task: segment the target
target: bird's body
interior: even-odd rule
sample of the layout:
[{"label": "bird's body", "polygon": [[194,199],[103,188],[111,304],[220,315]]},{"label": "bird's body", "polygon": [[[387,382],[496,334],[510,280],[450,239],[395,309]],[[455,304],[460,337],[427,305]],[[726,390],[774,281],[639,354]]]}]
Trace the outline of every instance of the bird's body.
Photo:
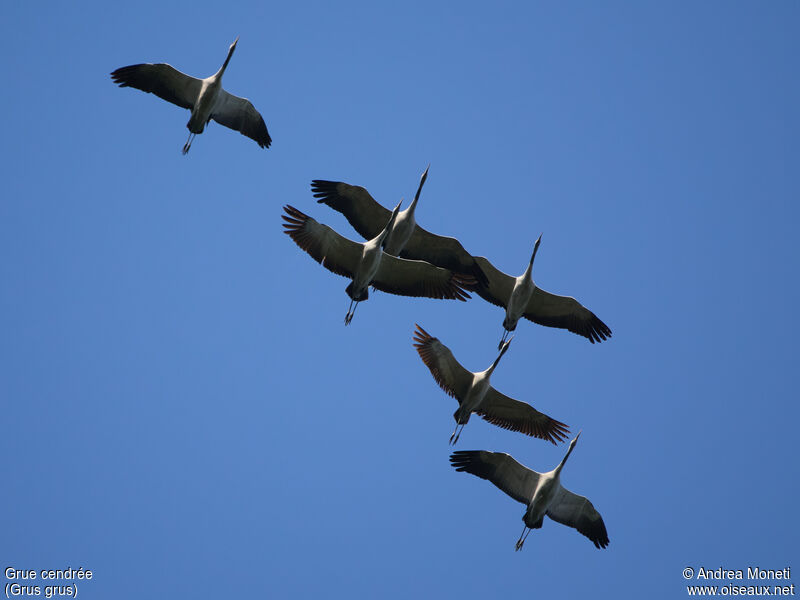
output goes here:
[{"label": "bird's body", "polygon": [[[355,271],[351,285],[346,291],[352,300],[359,301],[367,298],[369,286],[379,269],[384,252],[381,247],[385,235],[380,235],[363,243],[362,248],[361,258]],[[396,211],[394,215],[396,218]]]},{"label": "bird's body", "polygon": [[368,298],[370,286],[385,292],[401,295],[445,299],[467,300],[470,296],[464,290],[474,288],[476,283],[472,277],[435,266],[423,261],[401,259],[386,253],[383,248],[386,238],[399,209],[399,204],[393,211],[383,229],[378,235],[364,243],[358,243],[347,239],[291,206],[284,206],[285,233],[291,236],[297,245],[329,270],[352,280],[345,290],[352,302],[345,318],[345,324],[351,323],[357,303]]},{"label": "bird's body", "polygon": [[501,347],[508,334],[516,329],[519,320],[523,317],[541,325],[565,329],[587,338],[592,343],[599,342],[611,337],[611,331],[608,326],[572,297],[554,295],[537,287],[532,277],[532,267],[541,239],[540,235],[536,242],[528,265],[523,274],[517,277],[510,276],[498,270],[485,257],[476,257],[475,261],[487,276],[488,284],[478,286],[476,292],[484,299],[505,309],[505,315],[503,323],[504,332],[499,345]]},{"label": "bird's body", "polygon": [[123,87],[133,87],[149,93],[153,93],[163,99],[191,111],[191,115],[187,124],[190,134],[182,152],[187,154],[194,136],[203,132],[206,125],[212,119],[227,127],[236,130],[257,142],[260,147],[270,147],[271,139],[263,119],[249,100],[232,95],[222,88],[222,78],[238,42],[238,37],[230,47],[226,60],[220,69],[213,75],[204,79],[195,78],[183,73],[166,63],[133,65],[120,68],[111,73],[113,81]]},{"label": "bird's body", "polygon": [[210,120],[213,111],[219,100],[221,88],[221,72],[218,73],[208,78],[202,80],[200,93],[191,112],[190,118],[187,124],[189,131],[194,134],[199,134],[203,132],[206,125]]},{"label": "bird's body", "polygon": [[[399,213],[386,241],[385,252],[392,255],[408,259],[423,260],[437,266],[461,273],[471,274],[477,281],[487,283],[486,278],[474,259],[455,238],[439,236],[428,232],[416,223],[415,213],[422,187],[427,177],[428,169],[426,168],[413,201],[407,209]],[[322,180],[312,180],[312,190],[319,203],[323,203],[343,214],[360,235],[367,239],[374,237],[383,227],[391,212],[375,201],[365,188],[341,182]]]},{"label": "bird's body", "polygon": [[421,191],[427,177],[429,166],[424,172],[421,177],[418,189],[413,200],[407,209],[399,212],[390,231],[386,241],[385,250],[387,253],[399,257],[416,228],[415,211],[417,206]]},{"label": "bird's body", "polygon": [[414,213],[416,206],[416,200],[409,207],[398,214],[394,225],[387,238],[385,252],[394,256],[399,256],[412,234],[417,225],[414,217]]},{"label": "bird's body", "polygon": [[454,418],[457,424],[463,426],[468,423],[472,413],[480,410],[486,404],[486,399],[487,393],[491,387],[490,382],[491,375],[499,362],[500,359],[507,350],[510,344],[510,340],[504,344],[500,354],[490,367],[481,372],[476,372],[472,373],[472,379],[467,393],[461,402],[454,414]]},{"label": "bird's body", "polygon": [[414,345],[424,363],[429,369],[437,382],[446,393],[458,400],[459,406],[453,415],[457,426],[450,439],[452,444],[456,443],[460,435],[459,426],[463,429],[473,412],[495,425],[555,443],[562,441],[568,433],[567,426],[538,411],[528,404],[513,399],[497,391],[490,383],[490,377],[510,344],[510,339],[504,343],[498,356],[489,368],[481,372],[471,372],[464,368],[454,357],[450,349],[417,325],[414,337]]},{"label": "bird's body", "polygon": [[524,313],[535,287],[535,285],[531,277],[532,262],[523,274],[515,278],[514,286],[506,308],[506,312],[503,324],[504,329],[510,332],[515,330],[519,320]]},{"label": "bird's body", "polygon": [[581,433],[579,433],[570,443],[567,453],[557,467],[548,473],[539,473],[523,466],[508,454],[483,451],[459,451],[452,454],[450,460],[456,471],[464,471],[488,480],[514,499],[526,505],[526,510],[523,516],[525,526],[515,548],[520,551],[530,530],[541,528],[545,515],[558,522],[574,528],[590,539],[597,548],[605,548],[610,543],[603,519],[589,500],[566,489],[560,484],[560,474]]}]

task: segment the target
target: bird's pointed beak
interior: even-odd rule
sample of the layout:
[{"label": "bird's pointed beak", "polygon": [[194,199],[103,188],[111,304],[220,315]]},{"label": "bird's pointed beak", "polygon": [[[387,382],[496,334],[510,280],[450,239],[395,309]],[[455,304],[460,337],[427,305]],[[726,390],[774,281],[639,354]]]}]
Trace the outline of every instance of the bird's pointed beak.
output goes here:
[{"label": "bird's pointed beak", "polygon": [[533,252],[531,258],[531,264],[534,260],[540,244],[543,233],[537,238],[537,239],[534,246]]},{"label": "bird's pointed beak", "polygon": [[577,442],[577,441],[580,436],[582,432],[582,430],[580,430],[576,435],[573,441],[573,443]]},{"label": "bird's pointed beak", "polygon": [[421,193],[421,191],[425,182],[426,181],[430,164],[426,168],[421,177],[414,199],[412,203],[412,210],[416,205]]},{"label": "bird's pointed beak", "polygon": [[237,37],[234,41],[231,46],[233,48],[235,48],[239,40],[239,36],[237,36]]}]

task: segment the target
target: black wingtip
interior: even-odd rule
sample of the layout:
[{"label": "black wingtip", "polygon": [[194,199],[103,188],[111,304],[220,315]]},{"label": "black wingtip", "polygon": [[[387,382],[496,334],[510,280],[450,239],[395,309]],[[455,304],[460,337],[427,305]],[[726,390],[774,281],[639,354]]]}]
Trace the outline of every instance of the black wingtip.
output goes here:
[{"label": "black wingtip", "polygon": [[311,190],[313,195],[317,200],[318,203],[324,203],[328,204],[336,195],[336,187],[339,182],[337,182],[326,180],[314,179],[311,183]]},{"label": "black wingtip", "polygon": [[451,465],[457,471],[462,472],[466,471],[473,459],[478,453],[480,451],[468,450],[463,450],[459,451],[456,451],[451,454],[449,458]]}]

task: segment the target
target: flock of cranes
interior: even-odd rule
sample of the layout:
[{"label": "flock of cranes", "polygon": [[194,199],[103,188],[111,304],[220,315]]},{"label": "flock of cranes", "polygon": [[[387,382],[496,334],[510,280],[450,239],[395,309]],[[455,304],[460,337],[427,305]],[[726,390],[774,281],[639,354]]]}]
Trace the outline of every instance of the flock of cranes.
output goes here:
[{"label": "flock of cranes", "polygon": [[[352,241],[290,205],[284,205],[283,230],[305,252],[330,271],[351,280],[345,290],[351,301],[344,322],[349,326],[359,303],[368,299],[370,287],[396,295],[467,301],[470,291],[505,310],[498,356],[486,370],[478,372],[467,371],[455,358],[451,350],[417,324],[413,339],[414,347],[440,387],[458,401],[450,444],[455,445],[473,412],[495,426],[558,444],[568,439],[569,427],[528,405],[503,394],[490,385],[490,377],[509,348],[520,317],[545,326],[565,329],[588,339],[592,344],[612,337],[610,328],[574,298],[552,294],[537,287],[532,277],[533,264],[541,242],[541,234],[536,241],[526,269],[518,278],[499,271],[485,258],[471,255],[456,238],[433,234],[416,223],[416,211],[422,189],[429,173],[426,167],[411,205],[401,212],[399,202],[392,210],[381,205],[362,187],[336,181],[312,180],[311,190],[317,201],[341,213],[366,241]],[[578,530],[599,548],[606,548],[610,541],[602,518],[590,501],[565,489],[560,482],[560,474],[581,433],[572,438],[563,460],[551,471],[542,474],[523,466],[508,454],[484,451],[455,451],[450,457],[453,468],[488,480],[526,507],[523,531],[515,546],[520,551],[531,529],[541,528],[544,516]],[[212,119],[254,140],[263,148],[269,147],[272,141],[263,118],[249,100],[229,94],[220,83],[238,42],[238,37],[231,45],[222,67],[213,75],[202,80],[186,75],[165,63],[128,65],[110,73],[113,81],[123,87],[134,87],[190,110],[189,137],[182,151],[187,154],[194,139]]]}]

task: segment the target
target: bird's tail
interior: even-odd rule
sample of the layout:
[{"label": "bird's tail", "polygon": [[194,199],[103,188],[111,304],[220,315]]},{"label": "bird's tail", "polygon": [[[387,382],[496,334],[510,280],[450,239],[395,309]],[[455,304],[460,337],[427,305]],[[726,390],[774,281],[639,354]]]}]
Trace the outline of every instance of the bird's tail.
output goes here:
[{"label": "bird's tail", "polygon": [[346,292],[351,299],[355,301],[363,301],[368,299],[369,293],[368,288],[365,288],[361,294],[357,297],[353,295],[353,291],[354,285],[352,281],[351,281],[346,288]]}]

